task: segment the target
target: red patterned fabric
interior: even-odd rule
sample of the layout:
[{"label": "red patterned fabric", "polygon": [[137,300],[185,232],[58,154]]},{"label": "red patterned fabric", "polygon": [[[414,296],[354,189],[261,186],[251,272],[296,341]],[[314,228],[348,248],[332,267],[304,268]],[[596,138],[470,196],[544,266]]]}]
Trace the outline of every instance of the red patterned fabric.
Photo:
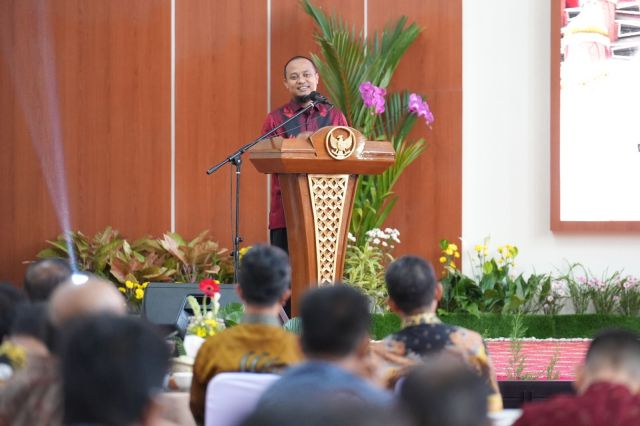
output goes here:
[{"label": "red patterned fabric", "polygon": [[[294,137],[303,132],[314,131],[326,126],[348,126],[345,116],[338,109],[330,107],[324,104],[318,104],[285,126],[277,130],[271,137],[278,136],[285,138]],[[277,229],[286,227],[281,191],[277,175],[271,175],[271,204],[269,216],[269,229]],[[291,102],[271,112],[266,119],[262,131],[264,133],[276,127],[297,113],[304,106],[292,100]]]},{"label": "red patterned fabric", "polygon": [[582,395],[576,396],[561,395],[546,401],[527,404],[523,407],[523,414],[514,424],[514,426],[542,426],[551,425],[574,426],[623,426],[640,425],[640,399],[637,395],[633,395],[626,386],[603,382],[592,384]]}]

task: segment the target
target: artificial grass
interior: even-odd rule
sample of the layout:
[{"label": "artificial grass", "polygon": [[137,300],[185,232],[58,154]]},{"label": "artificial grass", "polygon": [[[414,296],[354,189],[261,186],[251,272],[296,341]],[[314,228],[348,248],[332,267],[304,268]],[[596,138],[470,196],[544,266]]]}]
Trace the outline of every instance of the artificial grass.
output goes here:
[{"label": "artificial grass", "polygon": [[[520,337],[533,337],[541,339],[550,338],[592,338],[597,331],[606,328],[616,327],[629,329],[640,332],[640,318],[615,315],[585,314],[575,315],[522,315],[522,324],[525,333]],[[457,314],[440,314],[441,320],[446,323],[459,326],[476,331],[486,338],[510,337],[512,333],[515,315],[483,314],[477,317],[469,314]],[[380,339],[401,329],[401,322],[398,316],[392,313],[373,314],[372,335],[375,339]]]}]

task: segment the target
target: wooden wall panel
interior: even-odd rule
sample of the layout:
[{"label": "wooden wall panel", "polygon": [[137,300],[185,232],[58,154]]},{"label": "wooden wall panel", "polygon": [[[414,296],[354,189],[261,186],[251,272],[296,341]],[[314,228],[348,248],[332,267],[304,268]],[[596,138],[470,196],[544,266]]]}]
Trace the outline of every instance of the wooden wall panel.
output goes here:
[{"label": "wooden wall panel", "polygon": [[[190,237],[205,229],[210,229],[214,238],[227,248],[231,248],[230,184],[231,168],[227,165],[211,176],[206,176],[205,171],[244,144],[259,136],[263,120],[267,112],[267,58],[267,19],[266,0],[221,0],[213,2],[209,0],[178,0],[176,6],[176,230]],[[241,234],[248,244],[267,241],[267,178],[256,171],[245,156],[241,185]]]},{"label": "wooden wall panel", "polygon": [[[132,237],[161,232],[169,228],[170,100],[170,0],[140,0],[132,3],[124,0],[55,0],[48,2],[29,0],[6,0],[0,7],[0,42],[2,58],[0,76],[0,139],[3,151],[0,161],[2,172],[0,223],[4,246],[0,258],[0,276],[19,282],[23,274],[21,261],[31,259],[47,240],[62,232],[55,215],[63,207],[51,202],[46,182],[59,172],[66,176],[72,229],[91,234],[109,225]],[[60,126],[61,141],[66,158],[64,169],[56,165],[50,148],[56,125]],[[43,64],[42,54],[51,51],[54,62],[50,73]],[[44,150],[45,156],[42,170],[33,147]],[[45,76],[49,76],[55,91],[46,92]],[[43,15],[38,15],[37,4],[49,6]],[[43,43],[40,34],[51,43]]]},{"label": "wooden wall panel", "polygon": [[435,123],[431,132],[421,121],[416,124],[412,137],[424,137],[429,145],[427,151],[408,168],[397,184],[398,202],[388,221],[388,225],[400,229],[402,243],[398,254],[410,253],[428,257],[435,265],[439,256],[438,241],[444,237],[455,242],[462,234],[462,26],[462,0],[406,0],[394,3],[393,11],[389,11],[389,2],[385,0],[368,0],[369,33],[402,15],[408,16],[410,22],[415,22],[425,29],[406,54],[395,75],[391,88],[398,90],[406,89],[425,94],[435,116]]}]

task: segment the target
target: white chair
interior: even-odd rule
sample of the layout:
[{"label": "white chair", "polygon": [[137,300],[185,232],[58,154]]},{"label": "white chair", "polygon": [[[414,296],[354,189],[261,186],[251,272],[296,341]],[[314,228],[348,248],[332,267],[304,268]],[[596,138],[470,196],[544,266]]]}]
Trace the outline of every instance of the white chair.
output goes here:
[{"label": "white chair", "polygon": [[222,373],[215,376],[207,386],[205,405],[205,426],[236,426],[248,415],[252,412],[265,389],[281,376],[274,374],[268,374],[239,372],[237,373]]}]

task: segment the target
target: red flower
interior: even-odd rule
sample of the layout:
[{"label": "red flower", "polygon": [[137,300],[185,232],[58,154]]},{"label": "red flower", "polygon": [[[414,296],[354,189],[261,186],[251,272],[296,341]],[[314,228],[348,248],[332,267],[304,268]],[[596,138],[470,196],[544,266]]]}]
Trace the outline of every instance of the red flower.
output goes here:
[{"label": "red flower", "polygon": [[217,293],[220,291],[220,285],[219,281],[212,279],[202,279],[199,284],[199,288],[205,295],[209,297],[213,297]]}]

